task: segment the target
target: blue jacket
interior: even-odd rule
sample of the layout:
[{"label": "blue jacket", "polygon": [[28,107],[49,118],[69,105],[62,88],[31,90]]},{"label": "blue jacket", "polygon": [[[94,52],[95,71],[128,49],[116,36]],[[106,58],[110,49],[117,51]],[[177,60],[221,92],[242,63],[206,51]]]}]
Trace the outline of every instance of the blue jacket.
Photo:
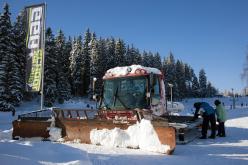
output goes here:
[{"label": "blue jacket", "polygon": [[201,102],[200,109],[201,107],[204,111],[204,115],[207,115],[208,116],[216,113],[215,109],[207,103],[205,102]]}]

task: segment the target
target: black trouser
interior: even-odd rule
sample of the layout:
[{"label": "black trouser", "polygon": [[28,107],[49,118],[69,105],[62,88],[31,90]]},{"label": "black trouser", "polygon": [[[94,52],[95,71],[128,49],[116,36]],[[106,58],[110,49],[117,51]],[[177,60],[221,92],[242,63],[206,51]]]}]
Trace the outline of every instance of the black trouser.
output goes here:
[{"label": "black trouser", "polygon": [[215,137],[216,131],[216,121],[215,114],[211,114],[213,115],[205,115],[203,116],[202,131],[202,135],[203,137],[207,137],[207,132],[209,124],[210,121],[211,127],[211,136],[214,137]]},{"label": "black trouser", "polygon": [[219,122],[218,133],[219,136],[225,136],[225,129],[224,122]]}]

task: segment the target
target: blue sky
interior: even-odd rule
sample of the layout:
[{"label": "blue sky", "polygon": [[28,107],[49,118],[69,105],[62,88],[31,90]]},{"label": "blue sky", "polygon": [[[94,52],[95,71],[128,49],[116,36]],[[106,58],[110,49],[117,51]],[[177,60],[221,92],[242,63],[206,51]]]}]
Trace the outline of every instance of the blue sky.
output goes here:
[{"label": "blue sky", "polygon": [[97,36],[108,37],[122,38],[129,44],[133,44],[142,51],[145,50],[154,52],[159,52],[163,57],[168,55],[171,50],[175,57],[191,65],[197,75],[201,68],[204,68],[209,81],[221,91],[234,89],[236,91],[240,91],[245,87],[245,83],[241,79],[242,69],[245,63],[245,56],[248,51],[248,0],[149,0],[59,0],[48,0],[44,1],[36,0],[0,0],[0,6],[5,2],[9,3],[13,18],[15,18],[18,12],[25,6],[43,2],[47,2],[47,26],[51,27],[55,33],[61,28],[67,35],[76,36],[84,33],[87,27],[96,32]]}]

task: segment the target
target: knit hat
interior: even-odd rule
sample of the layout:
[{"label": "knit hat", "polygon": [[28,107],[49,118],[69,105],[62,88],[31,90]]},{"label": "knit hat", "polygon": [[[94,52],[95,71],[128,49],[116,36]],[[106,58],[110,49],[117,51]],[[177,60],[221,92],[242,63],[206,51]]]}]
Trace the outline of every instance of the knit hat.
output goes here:
[{"label": "knit hat", "polygon": [[194,104],[195,109],[196,108],[200,108],[201,104],[201,102],[197,102],[195,103]]},{"label": "knit hat", "polygon": [[214,104],[217,106],[218,105],[222,103],[218,100],[215,100]]}]

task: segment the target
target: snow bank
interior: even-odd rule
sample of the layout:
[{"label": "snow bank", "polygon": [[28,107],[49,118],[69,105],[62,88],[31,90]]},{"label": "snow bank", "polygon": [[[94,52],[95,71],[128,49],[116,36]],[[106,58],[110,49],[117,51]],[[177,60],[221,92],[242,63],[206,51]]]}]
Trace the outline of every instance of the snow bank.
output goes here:
[{"label": "snow bank", "polygon": [[143,118],[141,122],[131,126],[126,130],[122,130],[118,128],[115,128],[111,130],[106,129],[100,130],[95,129],[90,132],[90,137],[92,145],[93,144],[95,144],[112,147],[133,148],[139,148],[143,150],[162,153],[167,153],[167,151],[171,148],[167,145],[162,145],[159,140],[157,135],[150,121],[144,119]]},{"label": "snow bank", "polygon": [[59,128],[55,127],[55,118],[53,117],[49,120],[51,120],[51,124],[49,128],[47,128],[49,131],[49,135],[50,135],[49,139],[52,141],[61,141],[62,136],[61,135],[61,130],[62,132],[61,128]]},{"label": "snow bank", "polygon": [[[235,118],[236,119],[232,119],[226,120],[228,121],[224,124],[228,127],[233,127],[245,129],[248,129],[248,117],[242,117],[237,119]],[[240,120],[241,119],[243,120]]]},{"label": "snow bank", "polygon": [[142,65],[130,65],[132,66],[117,67],[107,70],[107,71],[104,77],[109,77],[109,75],[116,76],[116,77],[123,76],[124,76],[130,73],[133,74],[134,74],[136,70],[140,69],[141,70],[145,70],[148,74],[151,73],[157,74],[161,74],[161,71],[155,68],[140,66]]},{"label": "snow bank", "polygon": [[56,127],[50,127],[49,130],[49,135],[51,136],[48,138],[52,141],[56,141],[60,139],[61,139],[61,129]]},{"label": "snow bank", "polygon": [[12,137],[13,127],[12,129],[1,131],[0,129],[0,142],[3,142],[7,140],[12,139]]}]

